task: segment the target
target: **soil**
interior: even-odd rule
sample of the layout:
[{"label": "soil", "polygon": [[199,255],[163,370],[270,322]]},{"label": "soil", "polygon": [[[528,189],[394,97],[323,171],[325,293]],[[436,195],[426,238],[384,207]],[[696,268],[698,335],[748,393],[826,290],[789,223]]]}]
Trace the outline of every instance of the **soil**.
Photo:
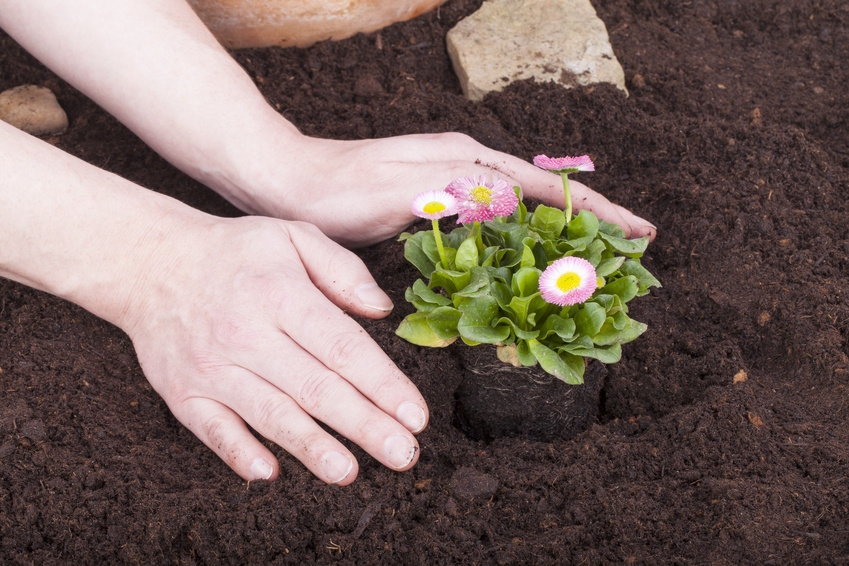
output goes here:
[{"label": "soil", "polygon": [[[362,464],[359,479],[347,489],[325,486],[282,451],[279,481],[244,483],[178,423],[145,381],[126,335],[75,306],[8,281],[0,281],[0,560],[5,564],[849,564],[849,357],[849,229],[847,225],[849,176],[849,6],[846,0],[594,0],[625,73],[630,98],[608,85],[568,90],[552,84],[517,83],[477,104],[464,100],[444,48],[444,33],[480,5],[480,0],[450,0],[437,11],[373,34],[304,49],[257,49],[234,52],[274,106],[309,134],[346,139],[451,130],[466,132],[487,145],[530,159],[535,154],[591,154],[598,171],[580,180],[657,224],[658,236],[643,260],[665,286],[633,302],[632,315],[651,327],[625,349],[622,363],[609,366],[598,420],[573,440],[535,442],[520,438],[473,441],[452,425],[453,396],[461,375],[455,350],[416,348],[393,336],[398,322],[411,311],[402,295],[417,273],[402,260],[401,244],[390,241],[359,252],[398,305],[388,320],[361,322],[423,392],[432,412],[430,427],[420,435],[421,459],[409,473],[391,473],[353,446]],[[0,90],[31,82],[53,88],[70,118],[70,130],[51,141],[74,155],[214,214],[237,215],[237,210],[163,161],[116,121],[43,67],[6,36],[0,36]]]},{"label": "soil", "polygon": [[461,380],[454,394],[455,401],[453,409],[454,425],[471,439],[488,441],[513,436],[521,436],[530,440],[548,442],[558,439],[570,439],[585,431],[596,422],[601,410],[600,397],[607,373],[605,365],[596,360],[589,360],[583,376],[584,384],[571,385],[544,371],[539,365],[515,367],[498,359],[495,346],[467,347],[458,345],[456,352],[460,358]]}]

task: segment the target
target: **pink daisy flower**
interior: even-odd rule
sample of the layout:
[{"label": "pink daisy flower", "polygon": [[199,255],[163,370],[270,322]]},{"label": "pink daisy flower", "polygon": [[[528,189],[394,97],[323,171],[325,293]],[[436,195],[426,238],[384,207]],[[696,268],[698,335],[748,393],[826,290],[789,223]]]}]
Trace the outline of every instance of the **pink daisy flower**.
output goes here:
[{"label": "pink daisy flower", "polygon": [[554,261],[543,273],[539,279],[539,288],[544,301],[560,306],[567,306],[582,303],[591,297],[597,287],[598,281],[595,270],[590,262],[581,258],[570,256]]},{"label": "pink daisy flower", "polygon": [[452,181],[445,191],[456,197],[458,201],[459,223],[466,224],[491,220],[496,217],[506,217],[513,213],[518,205],[518,198],[512,187],[506,180],[500,179],[488,183],[482,175],[477,177],[463,177]]},{"label": "pink daisy flower", "polygon": [[581,171],[590,172],[594,171],[594,164],[588,155],[576,157],[567,157],[551,158],[544,155],[538,155],[533,159],[534,165],[555,173],[572,173]]},{"label": "pink daisy flower", "polygon": [[452,195],[445,191],[428,191],[419,194],[413,200],[411,204],[411,211],[417,216],[428,219],[435,220],[457,213],[457,199]]}]

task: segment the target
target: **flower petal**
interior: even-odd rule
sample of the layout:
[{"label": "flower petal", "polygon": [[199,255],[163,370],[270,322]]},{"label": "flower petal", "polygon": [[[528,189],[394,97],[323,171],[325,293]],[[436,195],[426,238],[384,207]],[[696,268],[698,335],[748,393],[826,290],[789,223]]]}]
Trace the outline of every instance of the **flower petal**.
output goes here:
[{"label": "flower petal", "polygon": [[568,156],[556,158],[548,157],[544,155],[537,155],[534,159],[534,165],[552,172],[559,173],[569,173],[581,171],[590,172],[594,171],[594,164],[588,155],[573,157]]},{"label": "flower petal", "polygon": [[555,261],[544,271],[539,280],[539,288],[544,301],[561,306],[567,306],[582,303],[589,299],[597,288],[597,278],[595,270],[590,262],[581,258],[570,256]]},{"label": "flower petal", "polygon": [[446,191],[428,191],[419,194],[413,200],[411,204],[411,211],[418,217],[434,220],[455,214],[457,211],[457,199],[452,195]]},{"label": "flower petal", "polygon": [[463,177],[452,181],[446,189],[448,193],[456,197],[458,201],[458,223],[466,224],[491,220],[497,216],[502,217],[509,216],[518,207],[518,198],[511,185],[505,179],[499,179],[488,183],[483,175],[477,177]]}]

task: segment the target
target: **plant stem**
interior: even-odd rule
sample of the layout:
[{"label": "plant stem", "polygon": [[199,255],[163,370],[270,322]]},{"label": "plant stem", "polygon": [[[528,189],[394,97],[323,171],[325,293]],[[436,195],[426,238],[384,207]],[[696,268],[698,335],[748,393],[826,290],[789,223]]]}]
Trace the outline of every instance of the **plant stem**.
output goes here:
[{"label": "plant stem", "polygon": [[438,227],[438,219],[432,219],[434,238],[436,242],[437,247],[443,269],[447,270],[451,267],[448,265],[447,258],[442,241],[441,234]]},{"label": "plant stem", "polygon": [[482,238],[482,229],[481,224],[478,220],[474,222],[475,238],[475,242],[478,249],[479,254],[483,253],[485,249]]},{"label": "plant stem", "polygon": [[572,220],[572,205],[568,174],[564,172],[561,172],[561,176],[563,183],[565,200],[566,204],[565,213],[566,221],[569,222]]}]

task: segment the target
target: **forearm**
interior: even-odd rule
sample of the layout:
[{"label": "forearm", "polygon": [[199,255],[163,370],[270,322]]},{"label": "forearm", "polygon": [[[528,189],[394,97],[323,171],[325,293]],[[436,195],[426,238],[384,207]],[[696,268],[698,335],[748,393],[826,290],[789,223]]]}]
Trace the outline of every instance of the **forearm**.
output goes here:
[{"label": "forearm", "polygon": [[205,222],[205,215],[169,198],[137,186],[116,176],[98,169],[0,121],[0,275],[70,300],[122,328],[128,303],[146,283],[154,264],[171,256],[156,252],[178,223]]},{"label": "forearm", "polygon": [[246,73],[219,44],[184,0],[80,0],[72,2],[0,0],[0,26],[49,67],[116,117],[174,165],[233,200],[239,201],[238,191],[245,182],[240,178],[254,174],[245,169],[252,152],[258,151],[260,145],[284,146],[301,134],[269,106]]}]

